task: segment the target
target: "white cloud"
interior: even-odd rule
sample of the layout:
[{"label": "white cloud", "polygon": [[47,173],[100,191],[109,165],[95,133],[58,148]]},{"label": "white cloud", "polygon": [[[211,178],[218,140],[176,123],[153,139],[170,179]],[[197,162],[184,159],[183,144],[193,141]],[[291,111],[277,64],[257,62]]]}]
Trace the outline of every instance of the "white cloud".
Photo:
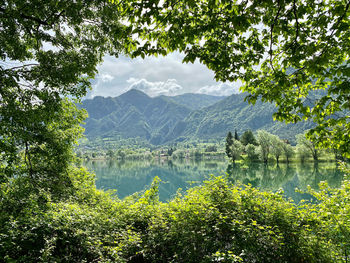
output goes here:
[{"label": "white cloud", "polygon": [[115,78],[109,74],[104,73],[100,75],[100,78],[103,83],[108,82],[110,82]]},{"label": "white cloud", "polygon": [[223,84],[215,81],[213,72],[209,70],[203,65],[197,62],[193,64],[182,64],[183,55],[179,53],[172,53],[165,57],[151,57],[131,59],[124,56],[117,58],[109,56],[104,57],[104,61],[98,68],[99,73],[92,82],[93,88],[85,98],[91,98],[95,96],[118,96],[132,88],[140,89],[151,96],[155,96],[163,94],[168,95],[176,95],[184,93],[202,93],[218,95],[229,95],[236,92],[238,84]]},{"label": "white cloud", "polygon": [[214,85],[208,85],[201,88],[196,92],[199,93],[218,96],[228,96],[234,94],[240,93],[239,89],[240,85],[240,83],[218,83]]},{"label": "white cloud", "polygon": [[186,92],[183,87],[179,85],[175,79],[168,79],[168,80],[164,82],[158,81],[160,82],[152,82],[145,80],[147,79],[142,79],[130,78],[130,79],[126,81],[130,84],[129,89],[137,89],[144,92],[150,96],[153,97],[157,96],[162,95],[172,96],[181,94]]}]

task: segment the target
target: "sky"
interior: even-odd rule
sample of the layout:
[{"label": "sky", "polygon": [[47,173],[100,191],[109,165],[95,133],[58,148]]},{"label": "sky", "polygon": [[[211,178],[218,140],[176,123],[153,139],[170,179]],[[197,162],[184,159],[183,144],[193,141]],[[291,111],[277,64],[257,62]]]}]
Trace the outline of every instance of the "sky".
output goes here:
[{"label": "sky", "polygon": [[225,83],[215,81],[213,72],[209,70],[203,65],[198,62],[185,64],[182,63],[183,54],[177,53],[172,53],[165,57],[146,57],[145,59],[139,58],[133,59],[123,56],[117,58],[109,56],[104,57],[104,62],[98,66],[98,74],[92,82],[92,90],[87,94],[86,98],[92,98],[96,96],[113,97],[118,96],[132,88],[141,90],[152,97],[163,95],[173,96],[185,93],[200,93],[221,96],[227,96],[239,92],[240,82],[232,83],[227,82]]}]

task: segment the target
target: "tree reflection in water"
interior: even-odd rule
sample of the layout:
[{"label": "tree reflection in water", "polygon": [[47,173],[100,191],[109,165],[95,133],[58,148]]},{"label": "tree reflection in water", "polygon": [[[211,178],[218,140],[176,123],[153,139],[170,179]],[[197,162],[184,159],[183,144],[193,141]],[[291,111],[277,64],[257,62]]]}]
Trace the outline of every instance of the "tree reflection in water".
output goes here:
[{"label": "tree reflection in water", "polygon": [[276,191],[279,189],[283,189],[287,197],[292,197],[297,203],[303,198],[308,198],[308,195],[303,195],[293,191],[297,187],[302,190],[306,190],[308,184],[316,190],[319,182],[327,180],[330,185],[334,187],[339,186],[342,179],[341,173],[337,168],[335,163],[321,163],[314,165],[313,163],[293,164],[280,163],[279,165],[273,164],[266,165],[258,163],[244,164],[228,164],[227,160],[209,160],[204,161],[196,160],[188,160],[174,161],[165,159],[157,161],[130,161],[126,160],[116,161],[109,161],[97,160],[84,163],[90,170],[96,173],[96,184],[98,188],[105,189],[117,189],[117,195],[121,198],[143,190],[150,186],[155,176],[158,176],[162,181],[159,187],[160,200],[166,201],[175,195],[178,189],[182,187],[183,191],[189,188],[195,186],[208,179],[210,174],[226,176],[229,181],[235,184],[239,182],[245,184],[249,184],[262,190],[269,191]]},{"label": "tree reflection in water", "polygon": [[284,163],[268,165],[258,163],[244,164],[227,164],[226,172],[228,180],[234,184],[240,183],[245,185],[249,184],[264,191],[272,191],[283,190],[286,197],[291,198],[296,202],[298,202],[303,199],[310,199],[311,196],[303,193],[295,192],[296,187],[297,188],[302,191],[306,191],[309,184],[314,189],[318,189],[318,184],[322,181],[327,181],[331,187],[339,187],[343,176],[337,167],[336,163],[312,163],[284,164]]}]

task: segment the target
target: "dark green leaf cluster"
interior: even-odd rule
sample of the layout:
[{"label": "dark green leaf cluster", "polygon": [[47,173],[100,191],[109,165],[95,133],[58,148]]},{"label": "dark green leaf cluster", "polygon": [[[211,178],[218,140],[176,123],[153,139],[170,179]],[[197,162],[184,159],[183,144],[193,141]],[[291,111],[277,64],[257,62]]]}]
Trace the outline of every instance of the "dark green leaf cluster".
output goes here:
[{"label": "dark green leaf cluster", "polygon": [[257,142],[253,133],[251,130],[246,130],[248,131],[245,131],[242,135],[240,140],[243,145],[245,146],[249,144],[256,145],[257,145]]}]

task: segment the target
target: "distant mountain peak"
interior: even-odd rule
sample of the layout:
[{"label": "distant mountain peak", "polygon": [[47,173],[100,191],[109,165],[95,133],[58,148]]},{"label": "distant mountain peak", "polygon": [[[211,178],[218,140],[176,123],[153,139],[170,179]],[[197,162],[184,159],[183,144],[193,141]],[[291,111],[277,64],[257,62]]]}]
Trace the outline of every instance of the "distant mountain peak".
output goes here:
[{"label": "distant mountain peak", "polygon": [[141,96],[147,98],[152,98],[145,93],[144,92],[137,89],[132,88],[132,89],[129,90],[119,96],[119,97],[123,98],[121,97],[132,96]]}]

